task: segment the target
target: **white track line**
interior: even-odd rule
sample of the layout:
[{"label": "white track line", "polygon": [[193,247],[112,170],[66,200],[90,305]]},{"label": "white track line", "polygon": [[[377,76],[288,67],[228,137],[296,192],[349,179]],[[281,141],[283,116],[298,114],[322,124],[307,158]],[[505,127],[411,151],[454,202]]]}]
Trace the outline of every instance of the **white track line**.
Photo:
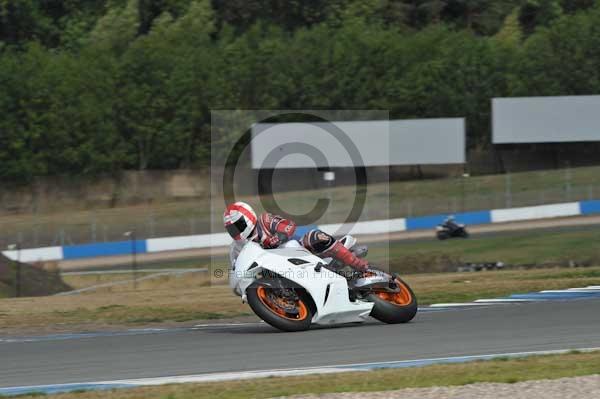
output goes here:
[{"label": "white track line", "polygon": [[532,302],[539,301],[535,299],[522,299],[502,298],[498,298],[496,299],[480,299],[473,301],[476,303],[487,303],[491,304],[498,303],[515,303]]},{"label": "white track line", "polygon": [[489,304],[487,303],[467,302],[469,303],[439,303],[430,305],[430,307],[436,308],[457,307],[462,307],[481,306],[485,306]]},{"label": "white track line", "polygon": [[600,290],[592,289],[568,289],[564,290],[544,290],[539,292],[542,293],[565,293],[569,294],[586,293],[600,293]]},{"label": "white track line", "polygon": [[251,326],[256,326],[261,325],[265,323],[264,321],[260,321],[256,322],[251,322],[243,323],[244,322],[237,323],[216,323],[198,324],[193,326],[192,329],[210,328],[229,327]]},{"label": "white track line", "polygon": [[[537,302],[546,301],[550,300],[546,297],[535,298],[535,295],[540,294],[573,294],[573,298],[581,298],[586,296],[576,295],[579,294],[587,294],[600,293],[600,286],[590,286],[582,288],[571,288],[563,290],[545,290],[530,294],[533,298],[488,298],[478,299],[472,302],[462,303],[440,303],[429,305],[433,308],[442,308],[471,307],[489,305],[514,303]],[[566,295],[564,299],[569,299]]]}]

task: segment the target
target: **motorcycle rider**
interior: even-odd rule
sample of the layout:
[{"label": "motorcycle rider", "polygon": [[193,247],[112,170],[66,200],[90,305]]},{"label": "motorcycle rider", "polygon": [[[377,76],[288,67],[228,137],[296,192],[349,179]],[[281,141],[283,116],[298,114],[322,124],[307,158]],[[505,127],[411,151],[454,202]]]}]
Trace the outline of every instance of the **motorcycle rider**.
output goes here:
[{"label": "motorcycle rider", "polygon": [[454,216],[455,215],[448,215],[448,216],[444,221],[442,225],[444,227],[447,229],[451,232],[453,232],[459,229],[464,228],[465,228],[465,225],[457,222]]},{"label": "motorcycle rider", "polygon": [[[233,239],[230,256],[233,264],[246,241],[250,240],[259,243],[263,248],[268,249],[276,248],[292,238],[296,230],[296,223],[291,220],[265,212],[258,217],[250,205],[243,202],[236,202],[227,206],[223,216],[225,228]],[[367,261],[358,257],[332,236],[318,229],[314,229],[304,234],[300,241],[301,245],[317,256],[324,257],[330,257],[359,271],[365,271],[369,266]]]},{"label": "motorcycle rider", "polygon": [[451,230],[453,230],[457,225],[455,221],[454,215],[448,215],[444,220],[442,224],[442,226],[449,228]]}]

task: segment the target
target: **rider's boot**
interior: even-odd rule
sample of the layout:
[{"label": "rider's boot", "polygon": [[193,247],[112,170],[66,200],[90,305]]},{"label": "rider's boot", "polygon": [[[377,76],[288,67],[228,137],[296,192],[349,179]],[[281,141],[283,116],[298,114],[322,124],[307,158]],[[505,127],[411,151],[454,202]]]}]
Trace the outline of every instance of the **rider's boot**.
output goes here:
[{"label": "rider's boot", "polygon": [[364,258],[367,256],[368,250],[368,246],[364,245],[354,245],[350,250],[356,257],[360,258]]},{"label": "rider's boot", "polygon": [[330,257],[341,262],[342,263],[351,267],[358,271],[366,271],[369,265],[367,261],[356,256],[353,252],[348,249],[339,241],[335,241],[329,248],[322,252],[321,257]]},{"label": "rider's boot", "polygon": [[348,244],[348,247],[354,247],[355,241],[351,242],[345,241],[352,238],[347,236],[338,241],[332,236],[318,229],[314,229],[306,233],[302,239],[302,245],[313,253],[323,258],[331,257],[336,261],[344,265],[348,265],[358,271],[366,271],[368,267],[368,262],[358,257],[343,244]]},{"label": "rider's boot", "polygon": [[339,240],[344,246],[350,250],[353,254],[359,258],[365,258],[368,253],[368,246],[364,245],[359,245],[354,237],[350,235],[346,235]]}]

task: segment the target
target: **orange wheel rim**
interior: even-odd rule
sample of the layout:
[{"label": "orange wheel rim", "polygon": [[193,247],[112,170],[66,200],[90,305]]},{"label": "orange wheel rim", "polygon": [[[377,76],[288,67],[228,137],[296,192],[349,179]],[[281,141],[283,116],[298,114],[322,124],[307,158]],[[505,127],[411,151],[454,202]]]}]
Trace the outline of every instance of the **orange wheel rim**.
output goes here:
[{"label": "orange wheel rim", "polygon": [[401,306],[405,306],[411,303],[413,298],[407,286],[398,279],[396,279],[395,282],[400,287],[400,291],[396,293],[392,293],[383,291],[375,293],[380,298],[388,302]]},{"label": "orange wheel rim", "polygon": [[267,291],[264,286],[259,286],[257,289],[257,294],[260,301],[272,312],[278,316],[286,319],[296,321],[300,321],[305,320],[308,316],[308,308],[302,300],[298,300],[295,302],[295,306],[299,314],[295,317],[291,316],[287,313],[281,307],[274,303],[272,298],[267,294]]}]

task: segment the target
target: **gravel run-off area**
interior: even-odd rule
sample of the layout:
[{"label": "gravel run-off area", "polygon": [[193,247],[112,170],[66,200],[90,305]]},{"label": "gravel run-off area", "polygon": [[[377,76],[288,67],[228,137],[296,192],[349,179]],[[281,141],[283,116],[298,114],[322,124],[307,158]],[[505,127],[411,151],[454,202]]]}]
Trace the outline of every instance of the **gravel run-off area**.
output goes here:
[{"label": "gravel run-off area", "polygon": [[509,384],[505,383],[478,383],[460,386],[420,388],[410,388],[393,391],[362,393],[347,393],[312,395],[301,395],[286,398],[291,399],[406,399],[534,399],[538,398],[549,399],[600,399],[600,375],[589,376],[548,380],[528,381]]}]

